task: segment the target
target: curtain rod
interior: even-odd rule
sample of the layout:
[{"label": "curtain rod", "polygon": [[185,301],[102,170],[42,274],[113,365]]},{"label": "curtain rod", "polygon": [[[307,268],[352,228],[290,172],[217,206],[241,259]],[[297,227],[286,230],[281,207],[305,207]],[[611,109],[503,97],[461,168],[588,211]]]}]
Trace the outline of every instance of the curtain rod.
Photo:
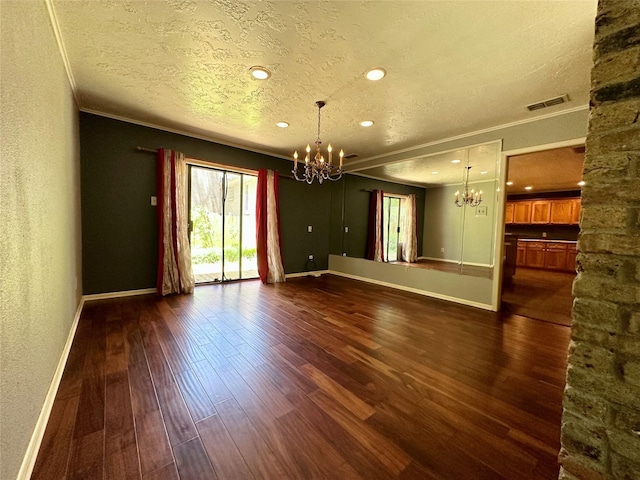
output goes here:
[{"label": "curtain rod", "polygon": [[157,153],[158,149],[152,149],[147,147],[137,146],[136,149],[138,151],[152,153]]}]

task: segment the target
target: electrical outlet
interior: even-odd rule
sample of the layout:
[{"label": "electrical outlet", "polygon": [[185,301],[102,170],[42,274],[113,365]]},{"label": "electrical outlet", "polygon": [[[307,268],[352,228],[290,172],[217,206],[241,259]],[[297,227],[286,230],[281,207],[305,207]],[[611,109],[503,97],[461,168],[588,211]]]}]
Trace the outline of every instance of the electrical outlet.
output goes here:
[{"label": "electrical outlet", "polygon": [[308,233],[312,233],[313,229],[312,225],[309,225],[307,228]]},{"label": "electrical outlet", "polygon": [[444,247],[441,247],[440,251],[442,252],[440,253],[444,253],[445,251]]},{"label": "electrical outlet", "polygon": [[157,206],[157,197],[155,196],[151,196],[151,206]]},{"label": "electrical outlet", "polygon": [[312,254],[308,256],[309,261],[310,260],[314,260],[314,254],[313,256]]},{"label": "electrical outlet", "polygon": [[547,233],[546,232],[542,232],[542,237],[545,238],[547,237]]},{"label": "electrical outlet", "polygon": [[348,233],[349,232],[349,228],[350,227],[346,226],[344,228],[345,233]]}]

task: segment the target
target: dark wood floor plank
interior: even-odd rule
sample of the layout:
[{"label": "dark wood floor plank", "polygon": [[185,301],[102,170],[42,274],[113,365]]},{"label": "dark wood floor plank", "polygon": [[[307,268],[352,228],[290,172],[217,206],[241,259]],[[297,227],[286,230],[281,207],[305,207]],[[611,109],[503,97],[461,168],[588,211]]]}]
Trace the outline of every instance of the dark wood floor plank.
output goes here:
[{"label": "dark wood floor plank", "polygon": [[288,472],[290,478],[320,478],[321,476],[317,466],[305,456],[299,445],[292,443],[291,439],[284,437],[277,427],[276,418],[267,405],[268,397],[263,401],[252,389],[240,373],[231,368],[219,372],[220,376],[226,384],[260,436],[264,439],[275,456]]},{"label": "dark wood floor plank", "polygon": [[249,468],[218,415],[214,415],[196,423],[200,436],[212,464],[220,479],[243,479],[250,480],[254,478],[249,469]]},{"label": "dark wood floor plank", "polygon": [[120,320],[115,320],[107,323],[106,354],[106,374],[121,371],[127,369],[127,361],[124,338],[122,331],[122,325]]},{"label": "dark wood floor plank", "polygon": [[304,419],[297,411],[293,410],[278,419],[278,426],[282,431],[283,435],[290,439],[302,449],[312,462],[313,462],[320,468],[322,478],[334,478],[358,480],[362,478],[334,448],[328,441],[309,424]]},{"label": "dark wood floor plank", "polygon": [[71,450],[74,426],[79,400],[79,396],[74,397],[68,397],[56,398],[52,408],[31,478],[33,480],[46,480],[54,478],[65,479]]},{"label": "dark wood floor plank", "polygon": [[194,363],[191,367],[198,378],[206,394],[214,405],[218,403],[229,399],[233,397],[229,390],[210,363],[206,359],[205,361]]},{"label": "dark wood floor plank", "polygon": [[142,336],[156,393],[169,438],[172,446],[178,445],[197,436],[195,427],[165,356],[151,322],[146,322],[141,325]]},{"label": "dark wood floor plank", "polygon": [[201,385],[196,375],[190,368],[176,373],[175,377],[188,409],[195,423],[216,413],[213,403]]},{"label": "dark wood floor plank", "polygon": [[81,479],[102,479],[104,467],[104,431],[98,430],[78,438],[74,438],[70,459],[69,467],[66,479],[70,480]]},{"label": "dark wood floor plank", "polygon": [[558,478],[557,458],[569,328],[506,313],[499,314],[325,274],[318,278],[293,278],[282,284],[263,286],[258,280],[198,287],[193,295],[139,296],[86,302],[33,472],[33,479],[84,478],[174,480],[179,478],[377,480],[405,479],[440,480],[462,479],[539,480]]},{"label": "dark wood floor plank", "polygon": [[147,413],[141,417],[136,417],[136,423],[135,423],[141,470],[143,476],[152,472],[174,461],[171,448],[167,435],[162,415],[158,409]]},{"label": "dark wood floor plank", "polygon": [[231,399],[216,405],[221,419],[252,473],[255,479],[262,479],[291,478],[279,461],[255,429],[253,425],[240,406],[235,400]]},{"label": "dark wood floor plank", "polygon": [[174,452],[179,476],[181,480],[199,480],[206,479],[215,480],[219,478],[215,473],[199,437],[197,437],[174,447]]},{"label": "dark wood floor plank", "polygon": [[388,480],[391,475],[377,456],[359,442],[346,430],[307,396],[299,392],[291,392],[287,397],[304,419],[308,423],[317,431],[339,452],[343,452],[346,460],[362,477],[368,480]]},{"label": "dark wood floor plank", "polygon": [[396,476],[400,474],[411,461],[410,457],[399,447],[383,435],[373,429],[358,419],[322,391],[319,390],[310,395],[312,400],[366,448],[378,457],[390,474]]},{"label": "dark wood floor plank", "polygon": [[132,429],[115,435],[107,436],[105,440],[105,479],[110,480],[110,479],[117,480],[139,479],[141,475],[137,444],[135,430]]},{"label": "dark wood floor plank", "polygon": [[143,476],[143,480],[179,480],[178,472],[174,462],[168,464],[153,471],[148,474]]},{"label": "dark wood floor plank", "polygon": [[126,370],[107,375],[106,387],[105,414],[105,479],[135,479],[140,477],[140,471],[133,413],[130,394],[128,374]]},{"label": "dark wood floor plank", "polygon": [[305,364],[299,368],[303,372],[325,393],[335,401],[339,403],[361,420],[365,420],[375,413],[375,409],[359,398],[350,391],[340,385],[311,364]]},{"label": "dark wood floor plank", "polygon": [[97,431],[101,431],[104,429],[105,407],[105,381],[104,374],[101,373],[93,377],[84,377],[79,402],[82,407],[77,410],[77,416],[75,421],[74,438],[80,438]]}]

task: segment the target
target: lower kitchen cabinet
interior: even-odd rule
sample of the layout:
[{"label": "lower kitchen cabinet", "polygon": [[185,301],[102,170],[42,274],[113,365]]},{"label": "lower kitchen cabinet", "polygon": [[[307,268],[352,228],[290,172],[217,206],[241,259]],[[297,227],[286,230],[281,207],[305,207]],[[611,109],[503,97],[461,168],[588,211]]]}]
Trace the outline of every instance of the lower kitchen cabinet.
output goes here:
[{"label": "lower kitchen cabinet", "polygon": [[564,242],[541,240],[518,240],[518,246],[517,265],[534,268],[563,271],[575,271],[576,247],[575,242]]}]

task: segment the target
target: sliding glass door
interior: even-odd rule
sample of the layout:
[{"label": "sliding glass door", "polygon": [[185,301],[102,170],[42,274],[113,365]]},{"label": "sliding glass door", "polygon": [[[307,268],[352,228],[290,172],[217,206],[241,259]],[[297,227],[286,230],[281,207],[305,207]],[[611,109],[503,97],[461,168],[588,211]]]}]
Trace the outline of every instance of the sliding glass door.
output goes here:
[{"label": "sliding glass door", "polygon": [[402,251],[401,234],[402,219],[404,214],[403,209],[403,203],[399,197],[385,195],[383,198],[383,239],[384,259],[388,262],[393,262],[401,260]]},{"label": "sliding glass door", "polygon": [[224,170],[192,165],[190,169],[190,236],[192,255],[192,262],[196,283],[219,282],[257,277],[256,239],[255,232],[255,208],[257,181],[257,176]]}]

